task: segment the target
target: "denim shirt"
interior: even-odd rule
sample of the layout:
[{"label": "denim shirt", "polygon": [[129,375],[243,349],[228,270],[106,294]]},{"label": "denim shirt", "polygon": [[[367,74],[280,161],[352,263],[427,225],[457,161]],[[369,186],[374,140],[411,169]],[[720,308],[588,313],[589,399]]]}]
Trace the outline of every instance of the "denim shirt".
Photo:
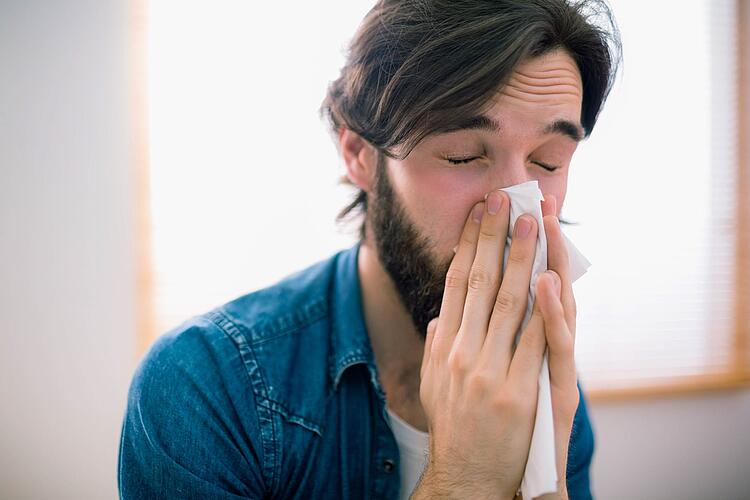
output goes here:
[{"label": "denim shirt", "polygon": [[[118,469],[118,485],[121,499],[185,499],[222,500],[248,498],[341,499],[397,499],[400,490],[399,451],[385,410],[385,399],[363,318],[357,262],[359,243],[272,286],[238,298],[189,320],[158,338],[139,365],[131,382],[121,435]],[[570,499],[590,499],[589,468],[594,448],[594,438],[582,392],[570,439],[567,473],[568,490]]]}]

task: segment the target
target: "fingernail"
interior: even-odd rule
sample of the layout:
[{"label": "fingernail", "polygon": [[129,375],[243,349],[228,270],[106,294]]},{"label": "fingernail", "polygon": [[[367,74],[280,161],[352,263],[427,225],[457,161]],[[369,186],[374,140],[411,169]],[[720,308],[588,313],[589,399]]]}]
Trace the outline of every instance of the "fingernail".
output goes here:
[{"label": "fingernail", "polygon": [[472,213],[472,218],[475,222],[480,223],[482,219],[483,212],[484,210],[483,203],[480,203],[473,208]]},{"label": "fingernail", "polygon": [[489,193],[487,197],[487,209],[489,214],[493,215],[497,214],[500,210],[502,205],[502,197],[498,190],[493,192]]},{"label": "fingernail", "polygon": [[531,229],[531,223],[527,217],[522,216],[517,219],[515,223],[514,232],[514,237],[520,238],[522,239],[527,237]]},{"label": "fingernail", "polygon": [[458,245],[454,247],[453,246],[453,250],[454,254],[457,253]]}]

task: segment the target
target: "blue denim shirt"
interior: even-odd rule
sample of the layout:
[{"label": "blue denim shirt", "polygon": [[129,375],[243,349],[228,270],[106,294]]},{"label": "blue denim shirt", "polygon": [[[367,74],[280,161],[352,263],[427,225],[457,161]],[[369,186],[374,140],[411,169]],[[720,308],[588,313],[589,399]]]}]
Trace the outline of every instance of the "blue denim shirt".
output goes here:
[{"label": "blue denim shirt", "polygon": [[[121,499],[183,499],[222,500],[246,498],[343,499],[397,499],[399,491],[399,450],[388,422],[383,391],[364,324],[357,267],[358,244],[266,288],[241,297],[186,322],[157,339],[143,360],[132,379],[120,442],[118,482]],[[570,499],[590,499],[589,468],[595,442],[582,393],[569,446],[567,482]]]}]

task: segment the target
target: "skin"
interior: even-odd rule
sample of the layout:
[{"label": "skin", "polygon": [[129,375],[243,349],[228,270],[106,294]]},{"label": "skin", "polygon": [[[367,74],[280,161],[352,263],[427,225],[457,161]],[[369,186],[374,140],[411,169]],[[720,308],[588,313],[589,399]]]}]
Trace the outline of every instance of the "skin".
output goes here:
[{"label": "skin", "polygon": [[[507,85],[499,90],[483,113],[501,123],[501,131],[471,130],[428,136],[403,160],[387,159],[386,172],[395,195],[412,225],[428,242],[435,269],[448,269],[439,317],[429,325],[426,339],[417,329],[390,276],[379,260],[371,223],[361,248],[358,265],[366,324],[389,407],[417,429],[431,432],[430,462],[414,497],[472,492],[481,497],[512,498],[521,480],[533,427],[537,379],[545,347],[549,345],[552,394],[558,471],[565,470],[570,429],[578,401],[573,354],[575,327],[575,307],[567,259],[557,217],[565,198],[569,165],[578,142],[561,134],[540,135],[540,127],[559,117],[579,124],[583,87],[575,62],[561,49],[519,65]],[[514,237],[506,276],[501,276],[499,265],[508,229],[508,197],[496,189],[536,179],[544,195],[543,212],[548,241],[548,271],[538,279],[534,314],[514,354],[511,342],[525,311],[537,229],[532,217],[529,237]],[[375,149],[349,130],[341,130],[340,143],[349,179],[374,198],[377,160]],[[560,481],[558,494],[549,498],[566,498],[565,481]],[[454,166],[448,159],[476,158]],[[551,173],[535,162],[559,167]],[[497,213],[487,211],[500,202]]]}]

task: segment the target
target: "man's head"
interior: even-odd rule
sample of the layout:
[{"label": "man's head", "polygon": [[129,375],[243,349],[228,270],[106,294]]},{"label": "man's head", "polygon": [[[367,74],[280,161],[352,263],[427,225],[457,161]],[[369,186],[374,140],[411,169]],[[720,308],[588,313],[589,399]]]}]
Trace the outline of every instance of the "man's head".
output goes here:
[{"label": "man's head", "polygon": [[[364,243],[376,246],[381,263],[393,280],[419,332],[424,333],[427,322],[439,312],[445,273],[470,208],[490,190],[537,179],[542,192],[554,194],[560,209],[566,193],[569,164],[579,140],[589,136],[615,76],[619,39],[608,9],[601,3],[582,2],[572,5],[562,0],[466,1],[455,0],[391,1],[380,1],[367,16],[353,39],[349,58],[339,79],[333,82],[323,106],[337,135],[347,169],[347,181],[360,188],[356,199],[341,213],[341,218],[358,207],[365,215],[360,232]],[[593,24],[592,18],[603,15],[611,23],[613,35]]]}]

